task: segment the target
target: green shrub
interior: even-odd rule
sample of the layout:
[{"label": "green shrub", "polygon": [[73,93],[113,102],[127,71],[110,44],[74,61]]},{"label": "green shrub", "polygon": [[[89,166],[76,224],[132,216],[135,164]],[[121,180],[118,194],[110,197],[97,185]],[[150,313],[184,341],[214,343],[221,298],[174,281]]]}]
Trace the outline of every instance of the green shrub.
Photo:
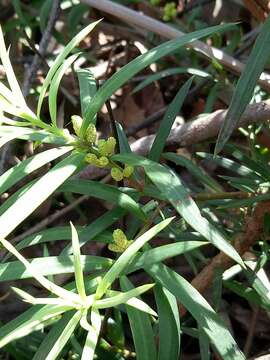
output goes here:
[{"label": "green shrub", "polygon": [[[126,313],[129,320],[137,359],[178,359],[180,352],[181,325],[179,319],[178,301],[186,308],[198,324],[198,336],[204,350],[210,343],[223,359],[245,359],[222,319],[196,289],[178,273],[162,263],[167,259],[182,254],[194,254],[201,259],[200,247],[211,244],[234,260],[241,271],[247,271],[242,259],[228,240],[230,231],[214,221],[190,196],[191,191],[171,168],[159,162],[161,156],[170,161],[188,168],[198,180],[203,191],[216,193],[220,190],[216,182],[191,161],[172,153],[162,153],[172,125],[189,91],[193,78],[189,79],[180,89],[166,112],[148,157],[139,156],[131,152],[123,129],[117,123],[118,139],[113,137],[97,141],[96,130],[96,114],[111,95],[137,73],[159,59],[174,52],[189,42],[229,29],[230,25],[217,26],[198,31],[165,43],[136,58],[116,73],[97,90],[91,71],[86,69],[78,71],[82,114],[72,116],[74,134],[57,127],[57,95],[59,84],[65,72],[80,54],[69,55],[80,42],[99,22],[86,27],[76,35],[56,58],[48,73],[41,89],[36,113],[32,112],[25,102],[11,65],[5,46],[3,36],[0,31],[0,54],[10,88],[0,82],[0,109],[2,113],[0,130],[1,146],[13,139],[29,140],[38,144],[49,143],[54,147],[23,161],[0,176],[0,189],[2,193],[37,169],[52,161],[60,159],[46,174],[22,187],[0,207],[0,242],[10,252],[0,267],[0,281],[34,278],[48,291],[48,297],[37,298],[19,288],[13,287],[14,291],[25,301],[33,306],[0,329],[0,347],[11,346],[47,326],[33,359],[56,359],[63,351],[70,340],[81,359],[93,359],[95,354],[108,354],[103,358],[120,359],[135,355],[126,349],[121,313]],[[112,204],[113,208],[89,225],[78,230],[71,224],[61,228],[55,227],[26,238],[15,245],[4,239],[56,191],[78,193],[104,199]],[[269,180],[269,168],[245,158],[239,150],[232,149],[243,165],[236,166],[238,176],[229,180],[237,189],[245,184],[256,194],[261,184]],[[113,186],[94,181],[71,178],[89,164],[106,168],[117,182],[130,177],[134,184],[144,183],[143,188],[124,187],[119,183]],[[46,256],[27,261],[20,251],[29,246],[70,238],[70,243],[58,257]],[[112,258],[108,258],[81,254],[80,247],[90,241],[104,242],[106,233]],[[258,302],[269,310],[269,300],[259,278],[257,278],[250,301]],[[135,287],[127,276],[140,269],[145,270],[152,282]],[[52,275],[74,273],[75,281],[60,287],[52,281]],[[123,229],[113,229],[113,224],[127,214],[133,219],[125,234]],[[41,110],[47,90],[51,124],[42,121]],[[156,312],[139,296],[150,290],[154,292]],[[162,238],[174,239],[170,244],[153,247],[148,242],[157,235]],[[202,154],[223,166],[232,168],[232,161],[206,154]],[[216,202],[206,206],[235,206],[236,199],[225,202],[217,197]],[[227,286],[233,288],[235,292],[244,293],[244,287],[227,279]],[[240,206],[253,205],[255,201],[252,197],[237,201]],[[179,228],[180,218],[185,222],[184,231]],[[141,200],[145,195],[149,200],[144,206]],[[10,255],[16,257],[17,261],[9,261]],[[121,153],[115,151],[118,142]],[[74,334],[76,327],[77,331],[78,342]],[[136,169],[143,168],[143,174]],[[113,313],[106,312],[113,307]],[[176,217],[171,217],[172,210]]]}]

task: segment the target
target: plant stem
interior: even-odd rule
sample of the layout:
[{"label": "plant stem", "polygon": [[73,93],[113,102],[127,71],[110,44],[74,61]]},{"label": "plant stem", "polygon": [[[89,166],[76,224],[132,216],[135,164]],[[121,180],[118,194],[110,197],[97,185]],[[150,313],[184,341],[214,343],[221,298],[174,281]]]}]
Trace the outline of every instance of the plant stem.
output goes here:
[{"label": "plant stem", "polygon": [[227,192],[207,193],[198,193],[191,196],[196,200],[201,201],[213,200],[218,199],[241,199],[250,198],[251,196],[251,194],[246,192],[238,191],[236,192]]}]

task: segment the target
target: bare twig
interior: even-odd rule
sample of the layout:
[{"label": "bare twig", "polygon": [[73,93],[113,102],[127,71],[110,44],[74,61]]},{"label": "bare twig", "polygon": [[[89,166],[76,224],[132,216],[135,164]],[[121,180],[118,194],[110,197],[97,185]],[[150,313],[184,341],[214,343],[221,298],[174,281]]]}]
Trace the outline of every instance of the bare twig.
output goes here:
[{"label": "bare twig", "polygon": [[[52,2],[52,6],[50,14],[47,25],[39,45],[39,54],[43,57],[46,53],[47,49],[50,38],[56,21],[58,17],[60,6],[60,0],[56,0]],[[25,78],[23,86],[23,92],[24,96],[27,96],[30,90],[31,85],[36,76],[36,73],[39,67],[41,61],[39,55],[35,54],[34,58],[27,72],[26,78]]]},{"label": "bare twig", "polygon": [[[251,194],[247,192],[237,191],[233,192],[227,192],[207,193],[198,193],[191,196],[197,201],[204,201],[220,199],[243,199],[250,198]],[[256,196],[253,197],[256,198]]]},{"label": "bare twig", "polygon": [[[110,14],[128,23],[152,32],[157,34],[165,38],[172,39],[185,35],[183,32],[148,16],[108,0],[81,0],[81,2]],[[187,45],[192,49],[212,60],[214,58],[222,64],[229,70],[234,73],[239,74],[243,71],[245,65],[236,59],[219,49],[210,46],[200,41],[195,41]],[[270,92],[270,75],[266,73],[262,73],[259,82],[260,84],[265,90]]]},{"label": "bare twig", "polygon": [[[218,110],[210,114],[205,116],[178,126],[173,129],[172,130],[168,139],[166,145],[176,145],[180,147],[189,146],[216,137],[219,131],[225,118],[226,112],[228,110]],[[250,124],[257,124],[265,121],[270,120],[270,100],[262,102],[256,104],[248,105],[240,121],[239,126],[246,126]],[[154,141],[155,135],[147,135],[135,141],[130,145],[133,152],[143,155],[147,155]],[[79,178],[92,179],[99,177],[105,176],[106,172],[106,169],[101,169],[90,165],[79,173]]]},{"label": "bare twig", "polygon": [[258,19],[258,20],[263,21],[266,19],[267,15],[269,12],[269,4],[268,0],[244,0],[244,3],[245,5],[253,16]]},{"label": "bare twig", "polygon": [[[167,141],[167,145],[189,146],[209,139],[215,137],[218,133],[225,118],[227,110],[217,110],[211,114],[200,117],[197,119],[176,127],[172,130]],[[266,121],[270,119],[270,101],[266,101],[255,104],[249,105],[240,120],[239,126],[245,126],[253,123],[256,124]],[[132,151],[142,154],[147,154],[154,140],[155,135],[149,135],[139,139],[132,144],[131,145]]]}]

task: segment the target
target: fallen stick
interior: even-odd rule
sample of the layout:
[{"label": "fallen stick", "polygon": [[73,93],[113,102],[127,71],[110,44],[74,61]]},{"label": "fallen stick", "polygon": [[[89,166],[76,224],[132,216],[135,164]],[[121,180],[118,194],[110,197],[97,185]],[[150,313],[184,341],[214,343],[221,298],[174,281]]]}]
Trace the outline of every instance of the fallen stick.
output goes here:
[{"label": "fallen stick", "polygon": [[[181,125],[173,128],[167,141],[167,145],[188,146],[213,138],[218,134],[226,115],[227,110],[217,110],[217,111]],[[239,123],[239,127],[244,126],[254,123],[255,124],[266,121],[270,118],[270,100],[257,103],[256,104],[248,105]],[[156,135],[148,135],[137,140],[130,145],[133,152],[138,153],[145,156],[149,151]]]},{"label": "fallen stick", "polygon": [[[175,127],[171,132],[169,137],[167,140],[166,145],[176,145],[180,147],[189,146],[216,137],[224,121],[227,110],[218,110],[212,113]],[[256,104],[248,105],[240,120],[239,126],[246,126],[250,124],[257,124],[266,121],[270,119],[270,100],[257,103]],[[141,155],[147,155],[154,141],[155,135],[147,135],[135,141],[131,144],[131,149],[132,151]],[[93,166],[88,166],[78,174],[80,178],[89,179],[94,179],[98,177],[105,176],[107,170],[97,168]]]},{"label": "fallen stick", "polygon": [[[186,34],[162,22],[121,5],[108,0],[81,0],[81,2],[107,13],[108,13],[128,23],[152,32],[168,39],[175,39]],[[210,46],[201,41],[197,40],[188,44],[188,47],[202,54],[212,61],[213,58],[217,60],[233,73],[240,75],[246,65],[219,49]],[[270,92],[270,75],[264,72],[261,75],[259,82],[263,89]]]}]

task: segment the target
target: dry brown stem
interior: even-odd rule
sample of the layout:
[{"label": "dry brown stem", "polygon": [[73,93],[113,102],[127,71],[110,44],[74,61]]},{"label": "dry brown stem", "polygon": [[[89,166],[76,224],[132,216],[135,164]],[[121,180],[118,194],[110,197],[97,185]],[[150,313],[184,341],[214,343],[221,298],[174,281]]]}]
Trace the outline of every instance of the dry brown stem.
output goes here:
[{"label": "dry brown stem", "polygon": [[270,2],[267,0],[244,0],[244,3],[245,5],[253,16],[259,20],[263,22],[266,19],[269,12],[270,7],[269,9]]},{"label": "dry brown stem", "polygon": [[[226,112],[228,110],[217,110],[217,111],[181,125],[173,129],[167,141],[167,145],[175,145],[183,147],[192,145],[216,137],[225,118]],[[240,121],[239,126],[246,126],[253,123],[256,124],[266,121],[270,118],[270,100],[262,102],[256,104],[248,105]],[[148,135],[137,140],[130,145],[133,152],[143,155],[146,155],[149,151],[154,141],[155,135]],[[89,166],[81,171],[79,177],[87,179],[93,179],[98,177],[105,176],[107,170],[98,168],[91,166]]]},{"label": "dry brown stem", "polygon": [[[213,138],[218,134],[226,115],[227,110],[218,110],[210,114],[203,116],[179,126],[175,127],[171,132],[166,145],[177,145],[183,147],[192,145]],[[266,121],[266,120],[270,119],[270,101],[266,101],[255,104],[248,105],[240,121],[239,126],[245,126],[254,123],[254,124]],[[147,154],[154,140],[155,135],[150,135],[141,138],[131,144],[132,151],[143,155]]]}]

